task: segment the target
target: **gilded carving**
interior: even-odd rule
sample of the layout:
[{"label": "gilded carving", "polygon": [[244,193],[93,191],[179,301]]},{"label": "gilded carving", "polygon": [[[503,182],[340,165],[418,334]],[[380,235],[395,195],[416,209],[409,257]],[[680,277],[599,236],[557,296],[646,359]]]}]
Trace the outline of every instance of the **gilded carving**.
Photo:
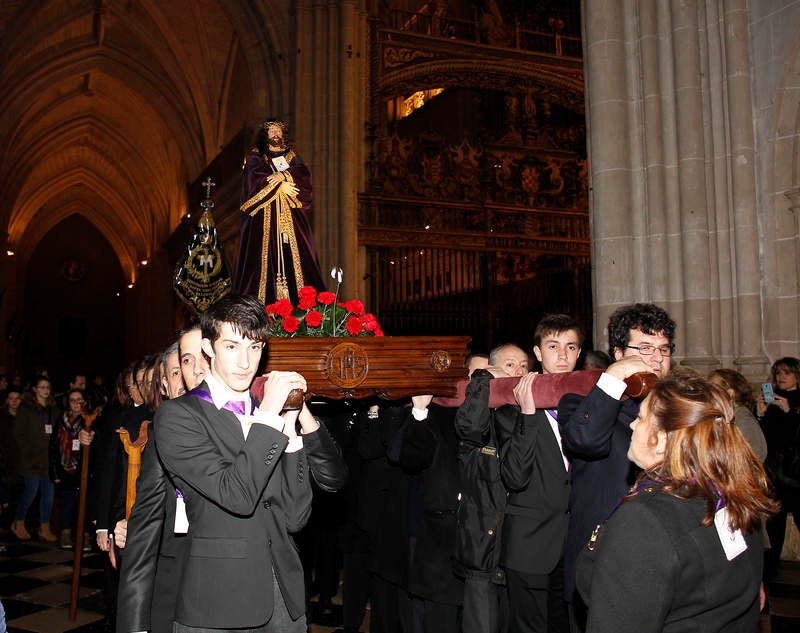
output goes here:
[{"label": "gilded carving", "polygon": [[430,59],[434,57],[434,54],[423,50],[400,47],[388,46],[383,50],[383,63],[385,68],[393,68],[409,64],[420,59]]},{"label": "gilded carving", "polygon": [[448,370],[451,365],[451,361],[448,352],[445,350],[432,351],[430,362],[432,369],[438,373],[442,373]]},{"label": "gilded carving", "polygon": [[369,358],[364,348],[359,344],[348,341],[340,344],[331,349],[326,358],[325,365],[326,374],[331,383],[342,388],[353,388],[363,383],[367,376],[369,369]]}]

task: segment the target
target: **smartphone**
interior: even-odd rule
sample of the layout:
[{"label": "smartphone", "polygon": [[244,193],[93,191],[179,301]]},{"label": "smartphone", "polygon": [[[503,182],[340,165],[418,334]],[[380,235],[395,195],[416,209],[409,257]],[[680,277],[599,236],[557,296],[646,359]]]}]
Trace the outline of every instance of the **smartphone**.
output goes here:
[{"label": "smartphone", "polygon": [[766,383],[762,383],[761,388],[765,404],[766,403],[770,403],[775,401],[772,384],[768,382],[764,382]]}]

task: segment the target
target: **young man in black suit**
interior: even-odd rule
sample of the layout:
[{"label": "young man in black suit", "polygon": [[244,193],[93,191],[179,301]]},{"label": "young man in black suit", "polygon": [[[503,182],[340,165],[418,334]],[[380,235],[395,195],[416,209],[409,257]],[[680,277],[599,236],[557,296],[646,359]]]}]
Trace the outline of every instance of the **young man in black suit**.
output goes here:
[{"label": "young man in black suit", "polygon": [[314,419],[304,405],[301,411],[283,411],[286,399],[292,389],[306,389],[305,379],[297,372],[272,372],[265,385],[262,403],[257,403],[248,390],[259,366],[268,327],[263,304],[253,297],[229,295],[207,310],[201,317],[202,348],[211,366],[204,382],[181,398],[162,403],[154,422],[157,451],[167,472],[183,496],[188,522],[189,553],[184,564],[175,616],[175,632],[246,629],[254,631],[300,633],[306,630],[303,575],[301,564],[289,532],[299,530],[307,520],[311,505],[311,491],[303,442],[294,429],[299,416]]},{"label": "young man in black suit", "polygon": [[[569,630],[563,596],[562,580],[563,576],[562,554],[567,532],[570,485],[569,464],[562,452],[560,435],[555,411],[538,409],[533,398],[531,384],[535,380],[536,374],[525,374],[514,392],[518,405],[500,408],[496,417],[501,475],[508,493],[502,537],[501,564],[505,570],[508,589],[510,613],[510,629],[516,633],[543,633]],[[583,340],[583,332],[579,323],[567,315],[555,314],[545,316],[535,328],[533,350],[544,374],[572,372],[576,366]]]}]

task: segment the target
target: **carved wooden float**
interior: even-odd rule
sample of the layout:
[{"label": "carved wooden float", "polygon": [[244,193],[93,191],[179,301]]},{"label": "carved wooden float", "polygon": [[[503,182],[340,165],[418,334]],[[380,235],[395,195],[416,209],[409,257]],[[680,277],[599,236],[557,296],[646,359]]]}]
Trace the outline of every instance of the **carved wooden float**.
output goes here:
[{"label": "carved wooden float", "polygon": [[[467,378],[464,362],[469,352],[470,336],[390,336],[384,337],[326,337],[270,338],[267,345],[267,363],[265,371],[299,371],[307,380],[309,395],[337,399],[375,396],[392,400],[420,394],[433,394],[441,396],[457,396],[456,383]],[[252,389],[256,395],[262,394],[264,377],[256,378]]]}]

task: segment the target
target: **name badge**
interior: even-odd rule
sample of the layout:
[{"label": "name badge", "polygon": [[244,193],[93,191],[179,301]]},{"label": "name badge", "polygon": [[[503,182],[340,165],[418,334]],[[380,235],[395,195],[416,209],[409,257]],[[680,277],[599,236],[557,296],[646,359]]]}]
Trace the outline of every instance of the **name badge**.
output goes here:
[{"label": "name badge", "polygon": [[740,530],[732,531],[729,526],[727,509],[723,507],[716,512],[714,521],[721,544],[728,560],[732,560],[747,550],[748,546]]},{"label": "name badge", "polygon": [[271,159],[274,167],[280,172],[288,170],[291,166],[284,156],[278,156]]},{"label": "name badge", "polygon": [[52,434],[53,428],[52,424],[45,424],[44,426],[46,435],[47,434]]},{"label": "name badge", "polygon": [[81,447],[80,443],[78,439],[73,439],[72,442],[72,451],[79,451]]},{"label": "name badge", "polygon": [[174,534],[186,534],[188,531],[189,523],[184,500],[182,496],[179,496],[176,500],[176,512],[174,526]]}]

